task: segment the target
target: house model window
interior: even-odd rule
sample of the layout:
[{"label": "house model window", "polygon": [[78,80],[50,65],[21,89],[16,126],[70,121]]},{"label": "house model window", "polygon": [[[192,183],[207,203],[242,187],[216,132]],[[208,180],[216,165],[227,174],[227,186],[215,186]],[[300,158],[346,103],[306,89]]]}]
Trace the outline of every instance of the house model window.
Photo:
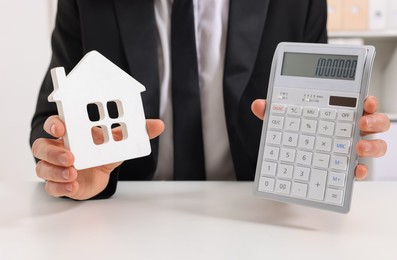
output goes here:
[{"label": "house model window", "polygon": [[83,169],[148,155],[151,151],[149,139],[146,129],[146,123],[141,96],[141,92],[145,91],[145,87],[96,51],[92,51],[85,56],[67,76],[63,67],[53,68],[51,73],[55,89],[47,99],[52,102],[56,102],[60,119],[66,124],[65,146],[72,151],[75,157],[75,169]]},{"label": "house model window", "polygon": [[[115,121],[111,126],[107,126],[100,123],[107,117],[116,120],[123,117],[122,102],[119,100],[115,101],[108,101],[106,105],[108,114],[104,112],[103,105],[102,103],[91,103],[87,105],[87,113],[88,117],[91,122],[95,122],[97,125],[91,128],[92,139],[95,145],[101,145],[113,140],[116,142],[124,140],[128,137],[128,133],[126,125],[124,122],[119,122]],[[109,139],[111,135],[112,139]]]}]

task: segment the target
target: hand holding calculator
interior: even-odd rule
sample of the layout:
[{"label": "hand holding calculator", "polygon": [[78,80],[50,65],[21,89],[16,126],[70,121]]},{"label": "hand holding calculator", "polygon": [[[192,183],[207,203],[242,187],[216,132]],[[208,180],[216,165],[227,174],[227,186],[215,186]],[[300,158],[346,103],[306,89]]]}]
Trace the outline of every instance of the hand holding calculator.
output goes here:
[{"label": "hand holding calculator", "polygon": [[368,90],[375,52],[373,46],[355,46],[297,43],[279,43],[274,56],[268,90],[266,112],[264,120],[255,180],[255,193],[264,197],[276,200],[300,204],[345,213],[349,211],[357,156],[354,147],[360,137],[358,121],[363,112],[363,106]]}]

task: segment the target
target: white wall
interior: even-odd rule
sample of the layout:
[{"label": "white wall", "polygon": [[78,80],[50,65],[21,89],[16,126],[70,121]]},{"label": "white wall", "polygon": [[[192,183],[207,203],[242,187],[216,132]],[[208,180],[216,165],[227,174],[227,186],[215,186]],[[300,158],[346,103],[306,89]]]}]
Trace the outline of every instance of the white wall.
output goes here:
[{"label": "white wall", "polygon": [[35,107],[36,98],[39,88],[50,60],[50,32],[52,27],[53,19],[51,11],[57,0],[0,0],[0,114],[1,118],[0,143],[0,181],[9,180],[37,180],[34,169],[35,165],[29,146],[30,121]]}]

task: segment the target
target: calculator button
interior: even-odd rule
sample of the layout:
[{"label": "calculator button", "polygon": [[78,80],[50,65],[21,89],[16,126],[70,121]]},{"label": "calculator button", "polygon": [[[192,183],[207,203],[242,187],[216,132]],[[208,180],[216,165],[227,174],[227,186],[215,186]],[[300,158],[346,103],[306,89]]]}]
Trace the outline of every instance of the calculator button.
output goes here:
[{"label": "calculator button", "polygon": [[311,150],[314,148],[315,137],[313,136],[301,135],[299,138],[299,142],[298,147],[301,148]]},{"label": "calculator button", "polygon": [[301,131],[305,133],[309,133],[313,134],[316,133],[317,122],[318,121],[314,120],[303,119],[302,122]]},{"label": "calculator button", "polygon": [[271,109],[271,111],[272,113],[283,114],[286,112],[286,105],[284,104],[272,104]]},{"label": "calculator button", "polygon": [[327,121],[320,121],[319,123],[318,130],[318,134],[326,135],[331,136],[334,134],[335,123]]},{"label": "calculator button", "polygon": [[274,190],[274,188],[275,180],[271,178],[261,177],[259,182],[258,191],[269,192],[273,192]]},{"label": "calculator button", "polygon": [[325,186],[326,181],[327,177],[327,172],[322,170],[313,169],[312,172],[309,184],[308,197],[309,198],[317,200],[324,200]]},{"label": "calculator button", "polygon": [[277,193],[285,194],[289,194],[290,192],[291,186],[291,182],[289,181],[280,180],[276,180],[275,191]]},{"label": "calculator button", "polygon": [[333,152],[339,153],[348,154],[350,150],[351,142],[348,140],[339,139],[335,139],[333,147]]},{"label": "calculator button", "polygon": [[315,145],[316,150],[325,151],[330,152],[332,147],[332,139],[330,138],[322,137],[318,137],[316,141],[316,147]]},{"label": "calculator button", "polygon": [[289,115],[300,116],[302,113],[302,107],[300,106],[293,105],[289,105],[287,108],[287,115]]},{"label": "calculator button", "polygon": [[294,179],[297,180],[303,181],[307,181],[309,180],[310,172],[310,168],[303,167],[297,166],[296,165],[294,172]]},{"label": "calculator button", "polygon": [[291,146],[296,147],[298,142],[298,134],[289,133],[285,133],[283,137],[283,141],[282,144],[286,146]]},{"label": "calculator button", "polygon": [[292,184],[291,195],[298,197],[305,197],[307,196],[307,192],[308,186],[307,184],[300,183],[296,183],[296,182]]},{"label": "calculator button", "polygon": [[279,155],[279,148],[275,147],[267,146],[266,148],[265,146],[264,153],[264,158],[266,159],[277,160]]},{"label": "calculator button", "polygon": [[279,130],[283,129],[284,119],[283,117],[277,116],[270,116],[269,121],[269,127],[275,129],[279,129]]},{"label": "calculator button", "polygon": [[351,121],[351,123],[354,119],[355,112],[354,111],[340,110],[342,111],[338,111],[338,115],[337,118],[338,120]]},{"label": "calculator button", "polygon": [[328,188],[326,192],[325,201],[330,203],[337,204],[342,204],[343,198],[343,190],[339,190]]},{"label": "calculator button", "polygon": [[306,165],[311,165],[313,153],[304,151],[298,151],[297,154],[296,162],[299,164]]},{"label": "calculator button", "polygon": [[295,149],[282,148],[280,154],[280,160],[287,162],[293,162],[295,161],[295,157],[296,151]]},{"label": "calculator button", "polygon": [[333,186],[335,186],[343,188],[345,185],[345,183],[346,175],[342,173],[330,172],[329,174],[328,181],[328,185]]},{"label": "calculator button", "polygon": [[352,124],[344,123],[337,123],[336,126],[335,135],[339,137],[351,137],[352,135],[352,131],[353,127]]},{"label": "calculator button", "polygon": [[269,131],[267,134],[266,139],[266,143],[269,144],[273,144],[277,145],[281,144],[282,133],[280,132],[273,131]]},{"label": "calculator button", "polygon": [[293,173],[293,166],[291,165],[284,164],[280,164],[278,168],[277,176],[281,178],[283,178],[292,179]]},{"label": "calculator button", "polygon": [[332,169],[341,170],[345,171],[347,169],[348,159],[348,158],[343,156],[339,156],[333,155],[331,161],[331,167]]},{"label": "calculator button", "polygon": [[310,117],[317,118],[319,114],[319,108],[311,107],[304,107],[303,110],[303,116],[308,117]]},{"label": "calculator button", "polygon": [[289,117],[285,119],[284,129],[290,131],[295,131],[295,132],[299,131],[300,123],[300,118],[295,118]]},{"label": "calculator button", "polygon": [[332,109],[321,109],[320,112],[320,118],[322,119],[335,120],[336,118],[336,110]]},{"label": "calculator button", "polygon": [[330,155],[326,154],[319,153],[315,153],[313,157],[313,166],[324,168],[328,168],[329,165]]},{"label": "calculator button", "polygon": [[262,167],[262,171],[260,172],[264,175],[275,176],[276,174],[277,164],[275,163],[269,162],[265,161],[267,162],[263,162]]}]

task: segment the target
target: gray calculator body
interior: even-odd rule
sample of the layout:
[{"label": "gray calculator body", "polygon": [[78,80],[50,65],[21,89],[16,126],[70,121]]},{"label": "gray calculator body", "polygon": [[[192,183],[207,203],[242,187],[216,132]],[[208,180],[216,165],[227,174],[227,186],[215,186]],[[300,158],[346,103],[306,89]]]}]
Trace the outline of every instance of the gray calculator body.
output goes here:
[{"label": "gray calculator body", "polygon": [[354,177],[354,172],[357,161],[355,146],[360,137],[358,122],[363,112],[363,104],[368,91],[375,52],[375,48],[371,46],[356,46],[298,43],[279,43],[274,55],[269,83],[265,116],[263,125],[255,179],[254,193],[270,199],[345,213],[349,211]]}]

